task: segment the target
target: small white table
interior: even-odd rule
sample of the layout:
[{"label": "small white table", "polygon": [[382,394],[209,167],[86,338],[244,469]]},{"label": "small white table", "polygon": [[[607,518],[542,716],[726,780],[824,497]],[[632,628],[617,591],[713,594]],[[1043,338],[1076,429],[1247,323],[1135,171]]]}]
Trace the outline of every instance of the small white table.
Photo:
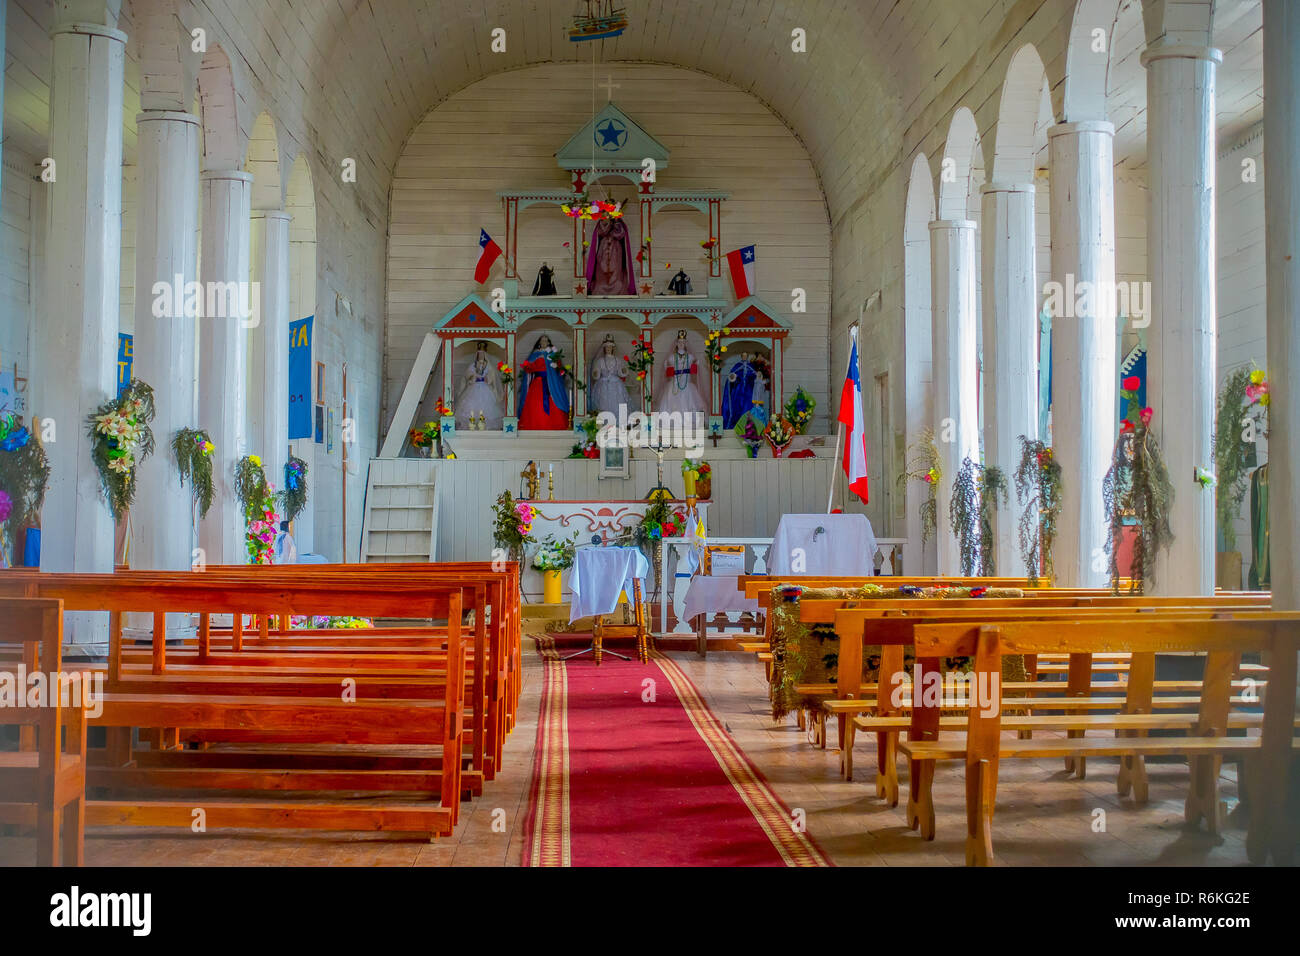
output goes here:
[{"label": "small white table", "polygon": [[758,600],[747,597],[738,587],[738,579],[733,576],[713,576],[697,575],[690,580],[681,620],[690,621],[694,620],[697,639],[697,652],[702,659],[707,655],[707,629],[710,618],[719,613],[730,612],[751,613],[756,621],[760,610]]},{"label": "small white table", "polygon": [[784,516],[779,523],[768,554],[769,575],[846,576],[863,577],[873,575],[877,542],[869,520],[863,514],[796,514]]}]

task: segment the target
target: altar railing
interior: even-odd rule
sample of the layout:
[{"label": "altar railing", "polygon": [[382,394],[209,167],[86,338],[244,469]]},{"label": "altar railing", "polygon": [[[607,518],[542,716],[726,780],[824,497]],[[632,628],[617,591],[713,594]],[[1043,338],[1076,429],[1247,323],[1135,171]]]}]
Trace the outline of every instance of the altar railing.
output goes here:
[{"label": "altar railing", "polygon": [[[668,611],[671,606],[677,619],[677,630],[683,630],[688,624],[681,619],[690,575],[685,557],[693,542],[684,536],[660,539],[660,564],[663,580],[658,584],[660,615],[660,634],[668,631]],[[767,574],[767,555],[773,540],[769,537],[720,537],[708,536],[707,545],[743,545],[745,549],[745,567],[748,574]],[[877,538],[873,566],[877,575],[903,575],[902,558],[906,538]]]}]

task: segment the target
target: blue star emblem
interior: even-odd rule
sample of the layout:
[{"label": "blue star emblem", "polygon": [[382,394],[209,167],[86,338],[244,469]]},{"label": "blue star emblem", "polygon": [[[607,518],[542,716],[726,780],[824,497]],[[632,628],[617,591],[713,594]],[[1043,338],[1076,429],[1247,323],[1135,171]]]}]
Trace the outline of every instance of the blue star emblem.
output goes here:
[{"label": "blue star emblem", "polygon": [[604,151],[618,151],[625,144],[627,136],[627,129],[622,123],[612,118],[607,118],[604,124],[595,128],[594,133],[597,145]]}]

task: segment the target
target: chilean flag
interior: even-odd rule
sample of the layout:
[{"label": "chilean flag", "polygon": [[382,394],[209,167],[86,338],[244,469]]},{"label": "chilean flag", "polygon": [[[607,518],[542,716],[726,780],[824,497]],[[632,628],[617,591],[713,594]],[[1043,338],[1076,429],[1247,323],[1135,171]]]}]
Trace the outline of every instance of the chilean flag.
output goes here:
[{"label": "chilean flag", "polygon": [[738,299],[742,299],[752,295],[756,289],[755,270],[756,248],[753,244],[734,251],[727,253],[726,258],[730,271],[735,293]]},{"label": "chilean flag", "polygon": [[846,380],[843,386],[837,421],[848,427],[849,432],[843,453],[842,468],[848,479],[848,490],[859,497],[864,504],[869,502],[865,434],[865,423],[862,402],[858,354],[855,331],[853,339]]},{"label": "chilean flag", "polygon": [[501,249],[481,227],[479,243],[481,252],[475,268],[474,278],[476,283],[482,284],[487,280],[491,266],[502,253]]}]

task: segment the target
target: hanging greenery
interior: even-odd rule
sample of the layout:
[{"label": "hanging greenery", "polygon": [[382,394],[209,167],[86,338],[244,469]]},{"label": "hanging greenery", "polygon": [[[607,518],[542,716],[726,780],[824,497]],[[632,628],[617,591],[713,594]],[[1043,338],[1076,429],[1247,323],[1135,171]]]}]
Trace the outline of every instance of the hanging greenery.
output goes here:
[{"label": "hanging greenery", "polygon": [[92,460],[98,471],[103,491],[115,520],[120,520],[129,510],[135,495],[135,467],[154,451],[154,437],[149,426],[155,415],[154,395],[151,387],[138,379],[133,379],[119,397],[101,404],[87,420],[92,446]]},{"label": "hanging greenery", "polygon": [[1220,391],[1217,404],[1214,443],[1214,462],[1217,481],[1216,504],[1216,523],[1223,538],[1225,552],[1236,550],[1236,531],[1235,527],[1249,483],[1255,445],[1259,437],[1267,435],[1268,384],[1263,371],[1240,368],[1229,374]]},{"label": "hanging greenery", "polygon": [[1018,524],[1020,551],[1027,569],[1027,583],[1036,587],[1041,574],[1050,581],[1055,578],[1052,553],[1061,506],[1061,483],[1062,469],[1055,459],[1051,448],[1038,440],[1031,440],[1022,434],[1019,438],[1021,452],[1014,478],[1018,501],[1024,508]]},{"label": "hanging greenery", "polygon": [[0,418],[0,492],[7,501],[7,506],[0,506],[0,521],[6,540],[18,547],[20,532],[37,521],[48,485],[50,470],[45,450],[27,428],[20,426],[13,415]]},{"label": "hanging greenery", "polygon": [[927,485],[926,497],[918,507],[922,526],[922,544],[935,535],[937,527],[937,491],[941,476],[940,460],[932,429],[924,429],[913,444],[908,448],[903,474],[898,477],[901,490],[908,479],[922,481]]},{"label": "hanging greenery", "polygon": [[981,467],[976,465],[979,481],[980,560],[978,576],[993,576],[997,574],[993,519],[993,514],[1009,503],[1008,483],[1005,473],[996,466]]},{"label": "hanging greenery", "polygon": [[245,544],[250,564],[272,564],[275,538],[278,530],[279,518],[274,509],[276,496],[273,488],[267,481],[261,459],[256,455],[248,455],[236,463],[234,491],[244,513],[246,528]]},{"label": "hanging greenery", "polygon": [[1130,587],[1130,593],[1144,593],[1147,584],[1154,581],[1155,560],[1159,551],[1168,549],[1174,538],[1168,517],[1175,493],[1157,441],[1149,428],[1154,413],[1149,407],[1138,410],[1136,385],[1126,378],[1121,394],[1128,404],[1128,412],[1115,445],[1111,464],[1103,483],[1103,497],[1109,520],[1107,550],[1112,591],[1118,594],[1120,581],[1118,553],[1126,517],[1134,520],[1138,530],[1134,543]]},{"label": "hanging greenery", "polygon": [[215,447],[206,431],[199,429],[182,428],[173,437],[171,445],[182,487],[188,479],[192,485],[194,499],[199,509],[200,518],[206,517],[214,499],[213,458]]},{"label": "hanging greenery", "polygon": [[305,461],[291,454],[285,466],[284,488],[279,497],[284,519],[292,523],[304,509],[308,499],[308,490],[307,477],[308,467]]},{"label": "hanging greenery", "polygon": [[259,504],[270,494],[270,489],[260,457],[256,455],[247,455],[236,463],[234,492],[247,519],[252,507]]},{"label": "hanging greenery", "polygon": [[536,541],[531,532],[536,513],[531,504],[523,501],[516,502],[509,491],[504,491],[498,498],[492,509],[494,514],[493,538],[496,546],[507,551],[511,561],[521,561],[526,545]]}]

